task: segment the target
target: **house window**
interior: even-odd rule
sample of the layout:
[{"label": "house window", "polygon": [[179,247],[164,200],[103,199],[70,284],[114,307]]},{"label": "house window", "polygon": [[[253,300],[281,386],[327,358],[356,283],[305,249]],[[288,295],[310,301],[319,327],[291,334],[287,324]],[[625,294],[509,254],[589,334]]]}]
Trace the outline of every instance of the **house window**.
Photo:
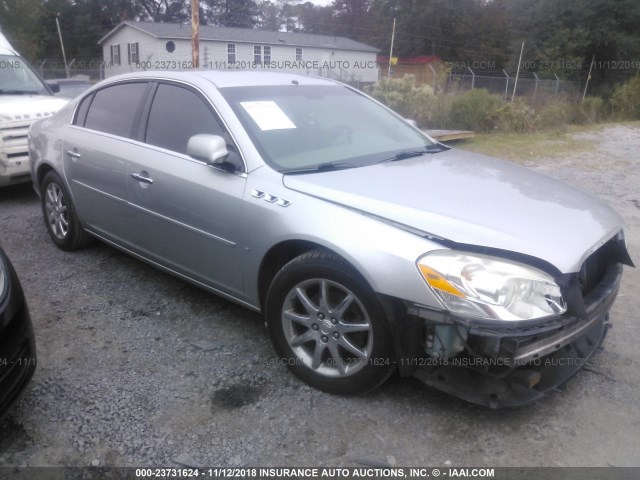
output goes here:
[{"label": "house window", "polygon": [[120,55],[120,45],[112,45],[110,46],[111,58],[111,65],[119,65],[121,64]]},{"label": "house window", "polygon": [[236,45],[234,44],[227,44],[227,63],[230,64],[235,64],[236,62]]},{"label": "house window", "polygon": [[263,48],[264,58],[263,56],[264,62],[266,65],[270,64],[271,60],[271,47],[269,46],[264,46]]},{"label": "house window", "polygon": [[260,46],[254,46],[254,63],[257,64],[261,64],[262,62],[262,47]]},{"label": "house window", "polygon": [[302,61],[303,59],[303,50],[301,47],[297,47],[296,50],[296,61]]},{"label": "house window", "polygon": [[138,64],[139,62],[139,45],[136,41],[136,43],[129,43],[128,46],[128,63],[131,64]]}]

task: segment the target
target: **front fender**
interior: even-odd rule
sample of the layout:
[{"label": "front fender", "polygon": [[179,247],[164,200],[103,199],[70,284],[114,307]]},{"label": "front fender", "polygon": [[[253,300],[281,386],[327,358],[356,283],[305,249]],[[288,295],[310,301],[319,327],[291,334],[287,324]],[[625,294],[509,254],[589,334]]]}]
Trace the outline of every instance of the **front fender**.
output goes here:
[{"label": "front fender", "polygon": [[[353,210],[330,202],[287,189],[281,182],[281,175],[266,167],[250,174],[245,195],[245,230],[241,236],[246,241],[244,268],[248,300],[259,305],[258,276],[263,258],[275,246],[281,243],[294,240],[310,242],[332,251],[344,258],[353,265],[378,294],[399,298],[440,309],[441,305],[426,286],[416,266],[416,260],[425,253],[443,247],[434,242]],[[285,200],[289,206],[282,206],[276,201],[267,201],[266,194]],[[265,193],[262,197],[251,196],[254,191]]]}]

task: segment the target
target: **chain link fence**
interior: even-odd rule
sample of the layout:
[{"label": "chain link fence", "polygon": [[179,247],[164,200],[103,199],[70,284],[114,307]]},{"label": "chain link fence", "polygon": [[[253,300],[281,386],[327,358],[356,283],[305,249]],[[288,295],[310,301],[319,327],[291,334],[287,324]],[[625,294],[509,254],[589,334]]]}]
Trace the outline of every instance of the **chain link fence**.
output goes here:
[{"label": "chain link fence", "polygon": [[35,61],[33,65],[44,80],[50,79],[69,78],[78,78],[94,82],[100,81],[105,78],[105,62],[101,59],[88,59],[84,60],[72,59],[68,64],[67,69],[62,61],[49,59]]},{"label": "chain link fence", "polygon": [[[462,92],[474,89],[485,89],[491,93],[503,96],[505,100],[511,99],[514,94],[515,85],[515,97],[526,97],[535,103],[553,96],[579,100],[582,94],[581,87],[578,82],[559,79],[555,74],[551,77],[531,72],[520,72],[516,83],[516,72],[510,72],[503,70],[487,70],[473,69],[469,67],[446,70],[439,68],[433,68],[428,65],[409,71],[403,71],[398,67],[394,68],[393,76],[400,76],[409,73],[415,76],[418,83],[426,84],[432,86],[437,90],[443,90],[449,92]],[[100,81],[105,78],[105,62],[101,59],[71,59],[66,70],[63,61],[48,59],[43,59],[33,64],[44,79],[65,78],[80,78],[94,82]],[[349,81],[349,74],[344,72],[320,72],[321,76]],[[381,78],[384,78],[386,69],[379,69]]]},{"label": "chain link fence", "polygon": [[505,100],[509,100],[513,97],[525,97],[532,102],[542,101],[550,97],[561,97],[571,100],[581,100],[584,85],[577,81],[563,80],[552,72],[538,73],[529,71],[519,72],[494,69],[463,67],[453,67],[447,62],[434,62],[420,65],[402,64],[393,65],[389,73],[387,64],[382,65],[380,79],[384,79],[390,76],[396,78],[402,77],[409,74],[413,76],[417,85],[428,85],[438,92],[460,93],[475,89],[484,89],[493,94],[502,96]]},{"label": "chain link fence", "polygon": [[542,101],[547,98],[560,96],[572,99],[579,100],[581,96],[580,84],[574,81],[562,80],[553,73],[553,77],[543,76],[534,72],[520,72],[516,79],[516,72],[510,72],[503,70],[474,70],[470,68],[464,69],[453,69],[448,73],[447,91],[451,92],[466,91],[476,88],[485,89],[491,93],[501,95],[506,101],[514,97],[526,97],[533,102]]}]

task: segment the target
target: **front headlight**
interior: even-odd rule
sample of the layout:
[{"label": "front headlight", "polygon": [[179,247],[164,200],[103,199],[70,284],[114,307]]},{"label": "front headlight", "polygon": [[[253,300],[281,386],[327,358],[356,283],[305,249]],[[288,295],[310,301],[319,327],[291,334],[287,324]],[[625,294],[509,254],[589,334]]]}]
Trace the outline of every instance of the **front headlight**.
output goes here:
[{"label": "front headlight", "polygon": [[450,250],[439,250],[427,254],[418,259],[417,264],[419,270],[428,285],[447,310],[455,313],[495,320],[514,321],[535,319],[564,313],[567,307],[561,295],[560,289],[552,277],[541,270],[522,264],[493,257]]}]

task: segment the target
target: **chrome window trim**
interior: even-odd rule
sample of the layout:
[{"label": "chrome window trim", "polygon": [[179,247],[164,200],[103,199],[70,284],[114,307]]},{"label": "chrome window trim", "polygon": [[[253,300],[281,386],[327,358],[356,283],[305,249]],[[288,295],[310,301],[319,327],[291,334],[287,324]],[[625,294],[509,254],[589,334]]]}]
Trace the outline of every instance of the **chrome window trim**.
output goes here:
[{"label": "chrome window trim", "polygon": [[[200,94],[212,108],[226,129],[238,150],[239,155],[243,165],[243,171],[239,172],[226,172],[246,177],[248,170],[248,165],[241,147],[234,134],[225,120],[211,100],[200,88],[188,82],[181,80],[162,77],[135,77],[124,79],[114,80],[100,86],[100,88],[92,89],[79,99],[74,106],[73,112],[69,119],[69,126],[124,140],[134,140],[127,137],[122,137],[76,125],[73,123],[76,117],[77,109],[84,99],[102,89],[122,83],[131,83],[148,82],[146,83],[160,82],[169,84],[174,83],[183,85],[200,93]],[[162,151],[191,160],[195,160],[178,152],[162,149]],[[156,147],[144,142],[140,142],[144,145],[151,147]]]}]

